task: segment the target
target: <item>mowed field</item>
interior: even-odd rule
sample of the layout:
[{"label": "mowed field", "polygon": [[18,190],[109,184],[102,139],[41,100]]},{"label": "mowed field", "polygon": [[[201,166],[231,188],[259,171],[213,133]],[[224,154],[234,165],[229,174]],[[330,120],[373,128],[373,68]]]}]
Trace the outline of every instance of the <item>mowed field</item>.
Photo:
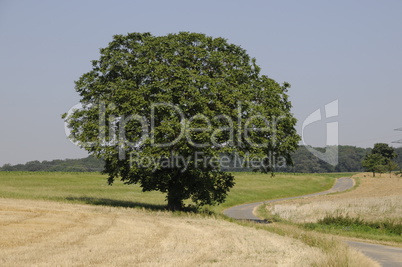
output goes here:
[{"label": "mowed field", "polygon": [[89,266],[93,265],[114,266],[222,266],[309,266],[317,259],[325,256],[319,249],[310,247],[301,242],[264,231],[242,226],[219,219],[194,215],[182,215],[178,216],[168,212],[155,212],[133,209],[50,202],[30,200],[0,199],[0,229],[1,233],[0,246],[0,266]]},{"label": "mowed field", "polygon": [[[344,174],[318,175],[279,175],[273,176],[250,173],[235,174],[237,184],[228,196],[228,202],[217,208],[209,207],[214,215],[187,213],[172,213],[164,210],[164,195],[157,192],[142,193],[138,187],[117,183],[111,187],[106,185],[105,177],[98,174],[87,173],[0,173],[0,266],[172,266],[343,266],[323,263],[339,262],[339,255],[334,261],[327,249],[298,240],[253,227],[242,225],[222,219],[219,213],[226,206],[266,199],[323,191],[331,187],[336,177],[345,176]],[[358,252],[342,246],[339,254],[349,266],[377,266]]]}]

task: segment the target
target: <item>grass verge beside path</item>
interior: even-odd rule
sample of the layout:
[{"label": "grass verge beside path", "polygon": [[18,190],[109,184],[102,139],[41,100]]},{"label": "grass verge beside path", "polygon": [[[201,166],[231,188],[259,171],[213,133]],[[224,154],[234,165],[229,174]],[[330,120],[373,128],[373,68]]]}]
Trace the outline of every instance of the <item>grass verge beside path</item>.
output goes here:
[{"label": "grass verge beside path", "polygon": [[258,213],[260,217],[279,223],[291,224],[295,227],[299,227],[301,231],[314,231],[322,233],[354,238],[362,239],[386,245],[402,246],[402,178],[397,176],[372,178],[367,174],[360,174],[355,176],[359,185],[355,190],[332,195],[312,197],[304,199],[291,200],[267,204],[258,208]]}]

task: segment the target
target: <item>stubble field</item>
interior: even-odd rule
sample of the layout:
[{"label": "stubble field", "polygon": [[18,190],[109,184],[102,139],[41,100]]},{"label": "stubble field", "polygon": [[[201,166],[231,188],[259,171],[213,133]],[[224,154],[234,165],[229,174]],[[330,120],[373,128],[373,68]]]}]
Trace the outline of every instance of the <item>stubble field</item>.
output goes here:
[{"label": "stubble field", "polygon": [[366,257],[333,238],[324,242],[319,235],[310,236],[306,239],[296,237],[305,234],[298,230],[289,236],[279,228],[277,233],[251,225],[243,225],[222,219],[219,214],[226,207],[246,202],[252,202],[266,199],[306,194],[325,190],[331,187],[335,179],[345,174],[320,174],[298,175],[281,174],[274,177],[252,173],[236,174],[236,185],[230,193],[225,204],[212,209],[217,215],[209,215],[182,213],[173,213],[164,211],[164,195],[157,192],[142,193],[139,188],[116,183],[112,188],[105,185],[105,177],[98,174],[86,173],[0,173],[0,266],[198,266],[345,266],[379,266]]},{"label": "stubble field", "polygon": [[319,249],[310,247],[299,241],[273,234],[266,231],[245,227],[219,219],[197,215],[176,215],[166,212],[150,212],[146,210],[83,205],[32,200],[0,199],[0,231],[2,235],[0,242],[0,266],[151,266],[296,266],[310,266],[316,260],[325,256]]}]

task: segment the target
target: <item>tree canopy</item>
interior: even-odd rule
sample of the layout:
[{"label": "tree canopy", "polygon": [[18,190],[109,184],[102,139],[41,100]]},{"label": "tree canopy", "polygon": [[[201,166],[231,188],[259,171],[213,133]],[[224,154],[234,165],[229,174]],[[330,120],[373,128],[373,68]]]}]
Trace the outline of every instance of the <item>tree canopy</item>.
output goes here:
[{"label": "tree canopy", "polygon": [[295,150],[300,139],[295,130],[296,119],[291,114],[287,91],[289,84],[280,84],[265,75],[261,75],[259,65],[239,46],[228,43],[225,39],[209,37],[203,34],[183,32],[164,36],[154,36],[149,33],[130,33],[126,35],[116,35],[106,48],[100,49],[100,59],[92,61],[92,70],[82,75],[76,83],[76,91],[80,94],[82,107],[63,115],[71,131],[71,138],[80,146],[95,156],[105,160],[105,169],[110,185],[117,177],[129,184],[139,184],[144,191],[157,190],[167,193],[168,209],[182,209],[184,199],[190,199],[197,205],[222,203],[234,182],[233,175],[221,171],[227,161],[239,157],[243,163],[252,163],[253,167],[266,172],[273,171],[278,163],[291,165],[291,153]]},{"label": "tree canopy", "polygon": [[374,177],[376,172],[382,173],[387,170],[390,172],[398,168],[398,164],[392,161],[397,157],[397,153],[396,153],[394,148],[389,146],[388,144],[382,143],[376,143],[372,149],[371,153],[367,154],[362,163],[363,167],[368,171],[373,172]]},{"label": "tree canopy", "polygon": [[395,159],[397,156],[395,149],[387,144],[383,143],[375,143],[371,153],[374,154],[378,154],[385,158],[386,160],[387,161]]},{"label": "tree canopy", "polygon": [[385,170],[385,165],[387,162],[386,160],[382,155],[374,153],[369,153],[364,159],[362,163],[363,166],[366,170],[367,171],[373,172],[373,176],[375,176],[375,173],[383,173]]}]

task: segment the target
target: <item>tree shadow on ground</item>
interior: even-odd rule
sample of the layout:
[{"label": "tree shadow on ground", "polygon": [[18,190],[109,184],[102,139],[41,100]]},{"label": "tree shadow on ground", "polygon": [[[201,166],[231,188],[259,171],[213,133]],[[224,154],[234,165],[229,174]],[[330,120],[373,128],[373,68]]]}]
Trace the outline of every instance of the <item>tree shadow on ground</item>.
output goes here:
[{"label": "tree shadow on ground", "polygon": [[105,198],[87,197],[66,197],[66,200],[70,201],[79,202],[91,205],[109,206],[114,207],[135,208],[144,208],[149,210],[158,211],[163,211],[167,210],[167,206],[165,205],[147,204],[149,203],[134,202],[130,201],[118,200]]},{"label": "tree shadow on ground", "polygon": [[[147,210],[156,211],[170,211],[166,205],[162,205],[145,203],[129,201],[111,199],[107,198],[85,197],[66,197],[65,199],[68,201],[77,202],[91,205],[108,206],[113,207],[136,208],[142,208]],[[207,215],[211,215],[216,214],[208,209],[201,209],[194,205],[187,205],[181,210],[173,211],[176,212],[193,213]]]}]

